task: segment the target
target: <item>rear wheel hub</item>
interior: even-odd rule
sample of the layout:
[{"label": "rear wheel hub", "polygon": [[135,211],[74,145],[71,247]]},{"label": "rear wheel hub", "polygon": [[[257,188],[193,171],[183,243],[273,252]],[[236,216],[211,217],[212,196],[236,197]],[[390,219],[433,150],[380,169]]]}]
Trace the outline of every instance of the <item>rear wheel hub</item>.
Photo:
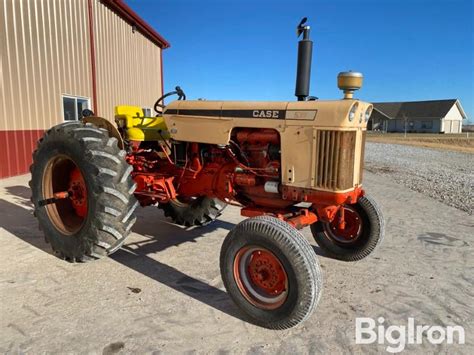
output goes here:
[{"label": "rear wheel hub", "polygon": [[78,167],[72,159],[64,155],[60,155],[53,158],[48,162],[43,175],[42,184],[43,195],[45,200],[50,199],[57,194],[65,194],[67,198],[60,199],[51,204],[46,205],[45,208],[52,224],[64,235],[70,235],[76,233],[82,226],[87,215],[88,208],[87,199],[87,187],[83,175]]},{"label": "rear wheel hub", "polygon": [[72,204],[75,211],[77,215],[84,218],[87,213],[87,192],[85,183],[84,179],[80,170],[76,167],[71,173],[70,178],[69,189],[69,193]]}]

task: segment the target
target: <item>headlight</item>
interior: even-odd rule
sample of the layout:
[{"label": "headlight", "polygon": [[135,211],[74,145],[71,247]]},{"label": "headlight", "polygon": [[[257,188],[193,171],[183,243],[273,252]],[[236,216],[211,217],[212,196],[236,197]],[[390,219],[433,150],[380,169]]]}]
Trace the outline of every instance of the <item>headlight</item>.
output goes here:
[{"label": "headlight", "polygon": [[365,122],[369,122],[368,121],[371,115],[372,111],[372,106],[369,106],[366,111],[365,114]]},{"label": "headlight", "polygon": [[356,111],[358,107],[358,103],[356,102],[352,107],[349,113],[348,118],[351,123],[354,120]]}]

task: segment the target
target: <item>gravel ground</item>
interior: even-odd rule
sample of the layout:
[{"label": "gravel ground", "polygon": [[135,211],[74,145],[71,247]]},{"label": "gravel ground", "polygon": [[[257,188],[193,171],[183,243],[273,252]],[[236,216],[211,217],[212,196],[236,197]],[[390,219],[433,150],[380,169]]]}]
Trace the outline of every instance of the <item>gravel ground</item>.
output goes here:
[{"label": "gravel ground", "polygon": [[367,143],[366,147],[365,166],[367,170],[376,174],[389,177],[413,190],[427,195],[447,205],[460,209],[472,215],[473,206],[474,168],[474,154],[446,151],[402,145],[377,143]]}]

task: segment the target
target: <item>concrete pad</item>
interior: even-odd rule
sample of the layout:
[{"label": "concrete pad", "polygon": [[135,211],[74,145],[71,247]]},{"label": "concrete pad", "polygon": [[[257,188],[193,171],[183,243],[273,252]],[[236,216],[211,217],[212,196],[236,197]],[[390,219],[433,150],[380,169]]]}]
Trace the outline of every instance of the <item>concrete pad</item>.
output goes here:
[{"label": "concrete pad", "polygon": [[[383,352],[388,344],[355,345],[355,317],[385,318],[385,325],[406,325],[409,316],[414,318],[417,325],[460,325],[465,328],[466,345],[430,345],[424,336],[422,345],[407,345],[406,349],[413,352],[474,353],[473,339],[474,301],[472,285],[474,280],[473,246],[474,224],[472,216],[405,188],[386,178],[366,173],[365,188],[380,203],[386,219],[386,236],[384,242],[374,255],[358,263],[346,263],[319,256],[324,276],[323,294],[318,307],[310,319],[299,327],[284,331],[273,331],[257,327],[246,322],[223,288],[218,265],[220,246],[225,235],[242,219],[237,208],[229,206],[219,221],[200,229],[187,230],[168,223],[159,210],[151,207],[139,211],[137,222],[123,249],[109,258],[86,264],[71,264],[53,257],[32,214],[27,183],[29,175],[0,181],[0,352],[59,353],[171,352],[308,353]],[[308,228],[303,231],[310,242],[315,245]]]}]

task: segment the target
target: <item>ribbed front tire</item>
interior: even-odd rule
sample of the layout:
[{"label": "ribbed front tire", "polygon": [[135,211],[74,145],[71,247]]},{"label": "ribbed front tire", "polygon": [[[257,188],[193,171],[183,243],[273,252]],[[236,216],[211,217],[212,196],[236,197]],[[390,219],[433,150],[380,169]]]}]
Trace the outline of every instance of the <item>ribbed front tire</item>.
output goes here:
[{"label": "ribbed front tire", "polygon": [[271,216],[261,216],[245,220],[237,225],[227,236],[222,245],[220,257],[220,268],[223,282],[232,299],[254,324],[271,329],[285,329],[293,327],[304,321],[311,315],[317,304],[321,295],[322,287],[322,277],[318,261],[314,252],[309,243],[300,232],[285,222]]},{"label": "ribbed front tire", "polygon": [[366,195],[359,199],[356,204],[343,206],[346,210],[345,214],[346,224],[346,228],[342,230],[337,228],[337,219],[332,223],[317,222],[311,225],[311,231],[316,242],[326,255],[332,258],[344,261],[357,261],[365,258],[375,251],[376,247],[380,245],[383,239],[384,233],[384,219],[381,210],[373,199],[370,196]]}]

